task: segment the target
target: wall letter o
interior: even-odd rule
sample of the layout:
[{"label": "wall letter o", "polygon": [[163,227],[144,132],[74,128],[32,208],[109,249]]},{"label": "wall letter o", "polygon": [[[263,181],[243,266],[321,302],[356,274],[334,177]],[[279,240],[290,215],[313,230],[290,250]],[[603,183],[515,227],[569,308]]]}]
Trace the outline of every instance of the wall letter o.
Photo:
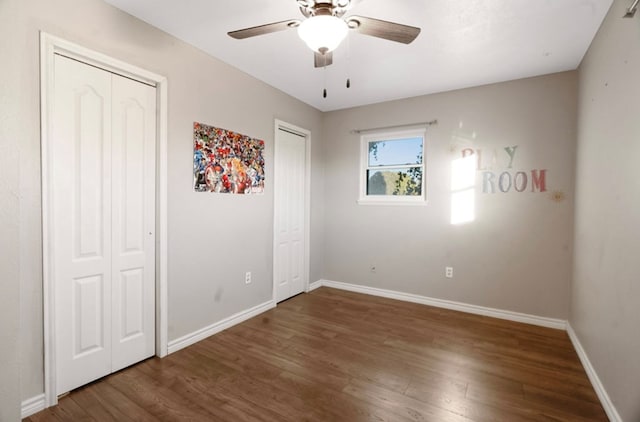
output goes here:
[{"label": "wall letter o", "polygon": [[526,190],[528,182],[528,177],[526,173],[524,172],[517,172],[514,179],[514,187],[517,192],[522,192]]},{"label": "wall letter o", "polygon": [[[500,191],[504,193],[508,192],[511,188],[512,184],[512,178],[510,173],[505,171],[506,172],[501,173],[499,179],[499,183],[498,183]],[[505,188],[505,181],[509,182],[508,183]]]}]

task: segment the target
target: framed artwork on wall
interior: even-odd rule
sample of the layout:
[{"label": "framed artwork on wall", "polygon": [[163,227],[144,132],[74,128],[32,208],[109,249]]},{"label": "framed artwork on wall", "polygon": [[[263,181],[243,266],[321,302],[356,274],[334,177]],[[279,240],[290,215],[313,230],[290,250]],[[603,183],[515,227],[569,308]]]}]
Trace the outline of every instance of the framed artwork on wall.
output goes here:
[{"label": "framed artwork on wall", "polygon": [[262,194],[264,190],[264,141],[235,132],[197,122],[194,122],[194,190],[198,192],[207,192],[241,194]]}]

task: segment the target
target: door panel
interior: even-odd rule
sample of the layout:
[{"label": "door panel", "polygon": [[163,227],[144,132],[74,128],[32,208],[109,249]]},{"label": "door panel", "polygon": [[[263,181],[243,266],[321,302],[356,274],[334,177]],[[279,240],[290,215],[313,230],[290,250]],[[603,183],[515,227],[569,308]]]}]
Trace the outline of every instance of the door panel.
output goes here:
[{"label": "door panel", "polygon": [[52,167],[51,171],[54,267],[56,290],[56,357],[58,369],[57,387],[59,394],[103,376],[111,367],[111,236],[111,159],[109,143],[111,136],[111,74],[56,55],[55,62],[55,89],[53,123],[53,141],[50,148]]},{"label": "door panel", "polygon": [[303,250],[303,246],[300,240],[295,240],[291,241],[291,258],[290,273],[289,273],[292,285],[292,290],[299,293],[303,290],[302,279]]},{"label": "door panel", "polygon": [[280,289],[286,289],[288,294],[288,281],[289,283],[288,273],[290,254],[289,252],[290,248],[288,242],[280,241],[277,247],[276,255],[277,281],[279,287],[280,285]]},{"label": "door panel", "polygon": [[120,293],[119,297],[120,301],[119,307],[121,311],[119,329],[118,339],[122,341],[127,341],[131,340],[135,337],[141,336],[145,333],[143,312],[144,310],[144,281],[144,274],[142,269],[134,269],[121,272],[119,289]]},{"label": "door panel", "polygon": [[109,159],[105,154],[105,135],[108,135],[108,128],[103,128],[103,119],[108,118],[108,101],[105,97],[105,93],[97,93],[95,88],[105,90],[107,86],[93,88],[90,84],[74,88],[75,92],[72,99],[73,103],[73,109],[76,114],[73,118],[73,150],[75,159],[73,160],[74,182],[72,186],[74,203],[73,213],[74,243],[75,258],[98,257],[102,255],[104,244],[103,236],[105,232],[103,209],[104,193],[103,177],[107,175],[104,161]]},{"label": "door panel", "polygon": [[94,352],[99,352],[105,348],[104,321],[103,299],[104,281],[102,275],[96,275],[87,277],[77,278],[73,280],[72,307],[73,341],[74,343],[72,359],[79,359]]},{"label": "door panel", "polygon": [[303,273],[305,256],[304,252],[305,238],[304,219],[306,148],[306,141],[304,137],[279,129],[276,145],[275,208],[276,219],[275,238],[275,246],[274,272],[276,279],[276,301],[282,301],[303,291],[305,281]]}]

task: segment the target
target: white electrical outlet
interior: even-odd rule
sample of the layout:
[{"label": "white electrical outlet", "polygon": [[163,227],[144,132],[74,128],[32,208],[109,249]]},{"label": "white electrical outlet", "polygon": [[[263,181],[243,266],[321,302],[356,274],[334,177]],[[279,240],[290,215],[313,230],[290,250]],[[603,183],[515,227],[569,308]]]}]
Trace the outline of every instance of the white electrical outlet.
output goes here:
[{"label": "white electrical outlet", "polygon": [[445,277],[448,278],[453,278],[453,267],[445,267]]},{"label": "white electrical outlet", "polygon": [[245,284],[250,284],[252,281],[252,276],[251,272],[246,272],[245,275]]}]

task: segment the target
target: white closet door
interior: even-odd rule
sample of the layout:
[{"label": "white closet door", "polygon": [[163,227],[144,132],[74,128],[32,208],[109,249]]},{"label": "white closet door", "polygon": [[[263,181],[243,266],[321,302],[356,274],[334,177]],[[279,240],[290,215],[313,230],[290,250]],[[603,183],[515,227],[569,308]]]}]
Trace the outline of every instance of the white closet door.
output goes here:
[{"label": "white closet door", "polygon": [[154,305],[155,159],[155,93],[153,88],[56,54],[54,67],[53,134],[49,157],[51,202],[52,254],[55,294],[57,394],[61,394],[152,355],[154,340]]},{"label": "white closet door", "polygon": [[112,87],[113,126],[112,135],[112,207],[113,242],[112,257],[112,299],[113,321],[112,338],[113,352],[112,371],[116,371],[153,355],[155,346],[155,179],[155,153],[156,137],[155,114],[155,88],[121,77],[114,75]]},{"label": "white closet door", "polygon": [[277,135],[275,150],[275,230],[274,273],[276,286],[275,293],[277,302],[281,301],[300,293],[304,291],[305,230],[304,205],[305,201],[306,147],[304,137],[279,129]]}]

